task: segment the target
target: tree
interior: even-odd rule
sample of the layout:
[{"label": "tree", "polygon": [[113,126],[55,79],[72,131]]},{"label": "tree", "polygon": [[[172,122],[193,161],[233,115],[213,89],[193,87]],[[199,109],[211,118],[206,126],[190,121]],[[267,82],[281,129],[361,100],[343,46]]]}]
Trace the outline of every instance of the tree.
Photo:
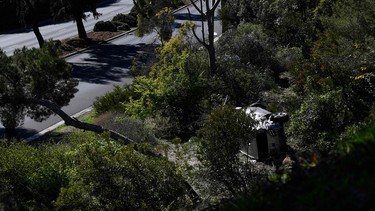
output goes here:
[{"label": "tree", "polygon": [[217,182],[234,196],[238,196],[244,191],[249,191],[251,188],[251,182],[252,173],[250,164],[240,160],[238,155],[243,144],[247,142],[253,137],[254,133],[253,129],[255,125],[255,121],[248,116],[244,111],[235,109],[229,106],[225,106],[213,111],[209,116],[203,128],[198,133],[201,138],[199,153],[200,159],[204,167],[208,169],[208,176],[210,181]]},{"label": "tree", "polygon": [[218,75],[225,84],[225,88],[220,89],[224,96],[229,96],[232,104],[239,105],[248,105],[261,99],[266,91],[273,89],[278,81],[280,73],[282,69],[275,58],[275,51],[276,51],[272,45],[272,39],[266,35],[264,28],[261,25],[257,25],[249,23],[242,23],[235,29],[231,29],[224,33],[216,43],[216,52],[217,58],[221,58],[217,62],[217,71]]},{"label": "tree", "polygon": [[[133,144],[137,150],[137,143],[125,136],[114,131],[106,129],[96,125],[81,122],[76,119],[71,117],[61,110],[61,107],[68,104],[76,91],[77,81],[71,78],[72,69],[64,59],[60,58],[53,43],[46,44],[42,49],[17,49],[12,57],[7,56],[1,50],[0,57],[0,106],[0,116],[2,124],[6,127],[8,140],[15,136],[15,128],[21,124],[26,115],[37,121],[42,121],[49,117],[53,113],[59,115],[65,122],[65,124],[78,128],[99,133],[109,132],[110,137],[117,140],[121,140],[128,144]],[[142,153],[157,157],[156,153],[150,150]]]},{"label": "tree", "polygon": [[[122,140],[127,144],[131,143],[136,144],[130,139],[114,131],[108,130],[96,125],[81,122],[76,119],[71,117],[61,110],[61,107],[67,105],[76,91],[77,80],[71,78],[72,68],[63,58],[60,58],[57,50],[58,46],[51,42],[45,44],[42,49],[25,49],[17,49],[12,57],[7,57],[3,51],[0,52],[0,79],[1,83],[0,88],[0,118],[2,123],[6,129],[6,135],[9,140],[16,135],[15,128],[23,123],[25,115],[37,121],[43,121],[54,113],[58,115],[64,120],[66,125],[70,125],[74,127],[99,133],[109,132],[111,137],[117,140]],[[153,155],[156,156],[154,152],[149,152]]]},{"label": "tree", "polygon": [[169,8],[165,7],[157,13],[156,14],[154,20],[155,18],[156,31],[158,35],[162,45],[164,45],[164,42],[169,40],[172,36],[172,32],[173,32],[172,26],[174,22],[174,18],[172,8],[168,7]]},{"label": "tree", "polygon": [[54,14],[52,15],[57,19],[63,19],[70,18],[74,20],[76,22],[79,38],[83,39],[87,39],[87,34],[84,27],[83,22],[87,17],[89,16],[84,14],[84,13],[88,8],[92,14],[93,14],[94,18],[98,18],[101,14],[96,11],[96,6],[97,0],[82,0],[78,1],[74,0],[57,0],[59,1],[52,2],[51,8]]},{"label": "tree", "polygon": [[240,22],[238,15],[239,12],[241,7],[240,0],[222,0],[222,6],[220,12],[220,16],[222,27],[222,31],[224,32],[231,28],[233,28],[237,26]]},{"label": "tree", "polygon": [[[21,124],[26,115],[37,121],[41,121],[45,119],[53,113],[57,114],[64,120],[67,125],[101,134],[107,132],[112,139],[121,140],[126,144],[132,144],[133,149],[150,156],[155,157],[162,157],[150,149],[141,149],[138,144],[129,138],[114,131],[103,128],[100,126],[81,122],[62,111],[61,107],[68,104],[76,91],[77,80],[71,78],[72,67],[62,58],[60,58],[56,49],[58,47],[51,42],[47,42],[41,49],[27,49],[25,48],[16,50],[13,56],[9,57],[1,50],[0,55],[0,119],[3,125],[6,127],[8,140],[15,135],[15,127]],[[184,185],[193,200],[200,198],[186,181]]]},{"label": "tree", "polygon": [[[210,0],[205,0],[205,8],[203,8],[203,0],[200,0],[200,7],[194,2],[196,1],[190,0],[193,5],[201,15],[202,27],[202,39],[198,37],[194,29],[193,33],[195,37],[198,41],[200,43],[207,49],[209,55],[209,59],[210,69],[211,74],[216,72],[217,67],[216,62],[216,58],[214,42],[214,30],[215,12],[221,1],[222,0],[211,0],[211,6],[210,4]],[[204,21],[208,22],[207,23],[208,31],[208,39],[206,42],[206,36],[204,32]],[[188,8],[189,14],[191,14],[189,9]]]},{"label": "tree", "polygon": [[3,51],[0,52],[0,61],[1,65],[0,70],[1,91],[0,96],[0,115],[1,121],[8,132],[8,138],[14,136],[15,128],[22,123],[25,115],[26,115],[38,121],[42,121],[52,114],[52,111],[44,106],[33,104],[33,101],[38,101],[42,100],[49,101],[60,107],[68,104],[76,91],[77,80],[71,79],[71,67],[66,63],[64,59],[60,58],[56,50],[56,46],[52,43],[45,44],[42,49],[25,49],[17,49],[12,57],[7,57]]},{"label": "tree", "polygon": [[44,40],[42,35],[39,29],[39,23],[41,19],[42,7],[41,8],[43,0],[8,0],[15,5],[16,9],[17,15],[22,23],[27,24],[31,24],[32,26],[33,31],[38,41],[40,47],[42,47],[44,43]]},{"label": "tree", "polygon": [[228,2],[223,6],[222,13],[223,22],[227,25],[236,26],[242,22],[247,22],[256,24],[260,24],[266,29],[269,36],[274,37],[278,44],[291,47],[302,47],[305,58],[308,58],[312,44],[316,40],[319,27],[319,17],[327,10],[317,7],[321,6],[324,7],[334,1],[317,1],[295,0],[228,0]]},{"label": "tree", "polygon": [[157,50],[159,61],[152,66],[149,75],[136,77],[133,83],[133,94],[128,102],[124,105],[126,113],[139,118],[153,117],[160,116],[167,121],[168,129],[163,131],[163,137],[173,137],[177,135],[190,135],[196,126],[197,121],[200,117],[202,112],[202,101],[208,90],[207,75],[205,69],[207,67],[206,63],[199,60],[199,54],[194,54],[189,48],[188,43],[184,40],[184,36],[187,30],[183,25],[181,34],[174,37],[162,47]]},{"label": "tree", "polygon": [[321,24],[321,31],[311,50],[310,59],[302,61],[289,70],[294,89],[302,99],[301,107],[293,113],[288,130],[291,142],[296,142],[301,147],[320,152],[328,152],[337,144],[337,140],[346,130],[359,122],[363,122],[369,115],[374,107],[375,91],[374,87],[375,81],[374,73],[375,43],[375,37],[373,23],[375,19],[374,13],[375,5],[373,1],[339,0],[326,5],[322,1],[318,8],[318,12],[322,10],[319,20]]},{"label": "tree", "polygon": [[163,45],[165,41],[167,41],[171,38],[172,34],[172,27],[174,20],[173,12],[172,8],[176,6],[178,2],[177,0],[133,0],[134,6],[138,12],[137,16],[138,20],[137,36],[143,36],[146,34],[150,33],[154,30],[156,31]]},{"label": "tree", "polygon": [[306,97],[302,103],[300,108],[293,114],[288,128],[289,144],[298,149],[304,149],[311,150],[318,152],[326,153],[335,148],[335,142],[338,136],[347,125],[350,117],[350,112],[346,104],[343,99],[343,95],[342,91],[328,91],[324,94],[310,94],[310,96]]}]

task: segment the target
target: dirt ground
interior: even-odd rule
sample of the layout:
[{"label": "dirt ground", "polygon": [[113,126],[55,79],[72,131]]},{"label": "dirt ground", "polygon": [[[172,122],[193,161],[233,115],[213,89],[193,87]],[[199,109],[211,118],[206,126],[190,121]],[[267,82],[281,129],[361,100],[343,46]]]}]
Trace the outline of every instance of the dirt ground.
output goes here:
[{"label": "dirt ground", "polygon": [[124,33],[126,32],[121,31],[119,32],[88,32],[87,35],[89,39],[88,40],[84,40],[77,37],[66,39],[61,41],[62,43],[62,55],[65,56],[72,53],[82,49],[84,49],[97,44],[104,43],[111,38],[119,35]]}]

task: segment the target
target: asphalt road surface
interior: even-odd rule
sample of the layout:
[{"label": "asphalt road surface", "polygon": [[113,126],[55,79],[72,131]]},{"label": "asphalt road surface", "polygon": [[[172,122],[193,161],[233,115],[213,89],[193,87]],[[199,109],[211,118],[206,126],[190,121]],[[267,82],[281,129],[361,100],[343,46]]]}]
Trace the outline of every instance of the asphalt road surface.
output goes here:
[{"label": "asphalt road surface", "polygon": [[[133,33],[129,33],[105,44],[94,46],[83,52],[70,57],[65,60],[73,65],[73,76],[79,80],[78,91],[73,99],[71,100],[69,105],[62,108],[68,115],[73,115],[91,106],[97,97],[101,96],[108,92],[112,91],[115,85],[123,86],[125,84],[131,83],[132,79],[128,73],[128,69],[136,55],[142,51],[142,49],[148,45],[159,45],[155,34],[151,34],[141,38],[137,37]],[[22,126],[16,129],[21,138],[25,139],[61,121],[60,117],[54,115],[42,122],[36,122],[29,118],[26,118]],[[176,21],[174,26],[178,27],[180,23],[189,20],[187,9],[182,9],[176,13]],[[198,13],[191,5],[190,8],[192,17],[197,26],[196,33],[200,36],[201,24]],[[216,20],[215,27],[215,31],[218,35],[221,34],[221,25],[219,20]],[[4,128],[0,127],[0,139],[4,134]]]},{"label": "asphalt road surface", "polygon": [[[14,50],[26,46],[29,48],[34,47],[39,47],[37,40],[31,28],[26,28],[0,34],[0,48],[5,51],[7,55],[12,55]],[[98,5],[97,11],[102,14],[98,19],[94,19],[94,17],[89,12],[85,13],[90,16],[87,19],[84,23],[86,31],[92,31],[96,22],[101,21],[111,20],[114,15],[121,13],[128,14],[133,6],[133,0],[107,0]],[[57,40],[61,40],[72,37],[78,36],[77,28],[75,22],[72,21],[59,23],[51,23],[51,21],[46,21],[45,25],[41,24],[40,31],[46,41],[47,40],[52,39]]]}]

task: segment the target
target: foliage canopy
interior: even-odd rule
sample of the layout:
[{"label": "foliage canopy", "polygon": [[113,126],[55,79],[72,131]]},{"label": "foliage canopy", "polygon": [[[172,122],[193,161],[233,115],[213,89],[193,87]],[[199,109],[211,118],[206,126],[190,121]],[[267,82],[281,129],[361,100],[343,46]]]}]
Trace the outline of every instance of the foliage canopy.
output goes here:
[{"label": "foliage canopy", "polygon": [[0,51],[0,79],[1,83],[0,88],[0,116],[2,124],[7,128],[13,129],[21,124],[26,115],[38,121],[42,121],[51,115],[52,111],[42,106],[30,103],[29,100],[34,99],[42,99],[50,101],[61,107],[68,104],[76,91],[77,80],[71,78],[72,68],[63,58],[60,58],[57,49],[58,47],[52,42],[46,43],[41,49],[27,49],[25,48],[16,50],[11,57],[6,56],[4,52]]}]

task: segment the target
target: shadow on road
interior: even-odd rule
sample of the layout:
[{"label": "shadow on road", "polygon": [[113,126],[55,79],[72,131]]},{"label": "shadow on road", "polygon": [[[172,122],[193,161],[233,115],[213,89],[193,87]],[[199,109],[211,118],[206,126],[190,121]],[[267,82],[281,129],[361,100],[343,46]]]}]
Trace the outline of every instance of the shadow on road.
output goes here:
[{"label": "shadow on road", "polygon": [[83,82],[93,83],[98,84],[108,84],[112,82],[118,82],[125,78],[131,78],[128,72],[133,60],[140,53],[144,51],[145,45],[122,45],[106,44],[102,44],[91,48],[87,50],[84,54],[89,56],[88,58],[84,58],[83,62],[77,63],[72,63],[73,67],[73,77]]},{"label": "shadow on road", "polygon": [[102,1],[97,4],[97,8],[100,8],[109,6],[120,1],[121,0],[106,0]]},{"label": "shadow on road", "polygon": [[[202,18],[200,14],[193,14],[189,15],[189,13],[181,13],[179,14],[175,14],[174,16],[176,21],[177,20],[185,20],[190,21],[188,20],[195,21],[202,21]],[[214,20],[217,21],[215,20],[220,20],[219,16],[217,16],[219,15],[215,16]],[[203,18],[204,21],[206,21],[206,18]]]},{"label": "shadow on road", "polygon": [[[201,20],[201,15],[193,14],[190,15],[190,17],[188,13],[183,13],[181,14],[175,14],[174,16],[176,21],[177,20],[186,20],[197,21],[201,21],[202,19]],[[205,18],[204,19],[205,21]]]},{"label": "shadow on road", "polygon": [[[21,128],[16,128],[17,135],[22,139],[25,138],[29,137],[37,133],[37,131],[36,130]],[[2,128],[1,126],[0,131],[0,140],[3,139],[5,139],[5,128]]]}]

